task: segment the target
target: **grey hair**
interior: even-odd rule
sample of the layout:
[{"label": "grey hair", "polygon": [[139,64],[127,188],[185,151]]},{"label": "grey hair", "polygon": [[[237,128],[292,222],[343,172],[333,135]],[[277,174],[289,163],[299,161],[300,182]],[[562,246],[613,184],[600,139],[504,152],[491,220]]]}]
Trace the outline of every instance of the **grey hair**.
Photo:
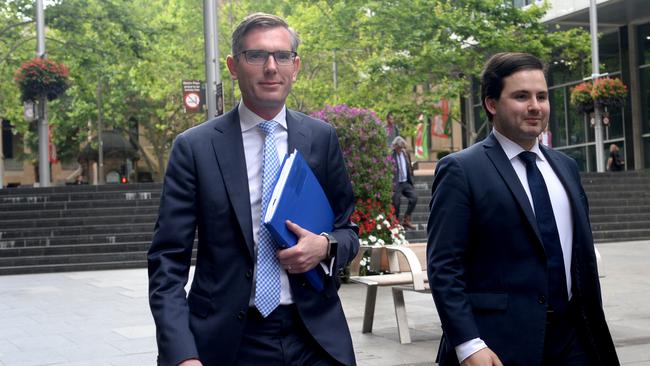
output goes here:
[{"label": "grey hair", "polygon": [[291,39],[291,51],[297,52],[298,47],[300,43],[300,39],[296,31],[289,27],[288,23],[280,17],[274,15],[257,12],[249,15],[243,19],[232,34],[232,55],[236,57],[244,50],[244,38],[251,30],[260,28],[271,29],[269,28],[283,27],[289,32]]},{"label": "grey hair", "polygon": [[396,136],[393,140],[391,144],[391,145],[393,148],[398,147],[402,147],[400,148],[406,149],[407,145],[405,140],[404,138],[400,136]]}]

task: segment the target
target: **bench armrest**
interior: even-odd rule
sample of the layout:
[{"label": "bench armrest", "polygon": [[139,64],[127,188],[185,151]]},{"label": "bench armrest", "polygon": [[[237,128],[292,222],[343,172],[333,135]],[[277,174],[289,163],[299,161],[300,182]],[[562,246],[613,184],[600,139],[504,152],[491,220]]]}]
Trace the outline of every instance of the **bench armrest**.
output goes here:
[{"label": "bench armrest", "polygon": [[398,254],[400,254],[404,256],[408,264],[413,282],[414,291],[425,291],[425,275],[421,268],[423,268],[415,252],[407,246],[402,246],[390,245],[385,247],[387,251],[389,264],[391,272],[400,272]]}]

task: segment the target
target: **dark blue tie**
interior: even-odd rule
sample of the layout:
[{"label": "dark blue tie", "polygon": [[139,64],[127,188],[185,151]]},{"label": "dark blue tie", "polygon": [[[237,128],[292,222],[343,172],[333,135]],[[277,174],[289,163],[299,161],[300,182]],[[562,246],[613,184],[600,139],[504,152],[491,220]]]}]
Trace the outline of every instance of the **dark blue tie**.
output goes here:
[{"label": "dark blue tie", "polygon": [[525,163],[528,183],[532,197],[537,224],[543,243],[547,257],[547,263],[549,275],[548,281],[549,291],[549,305],[552,310],[559,312],[563,312],[567,309],[568,300],[565,269],[562,250],[559,235],[551,202],[544,179],[536,164],[537,155],[533,152],[525,151],[519,154],[520,159]]}]

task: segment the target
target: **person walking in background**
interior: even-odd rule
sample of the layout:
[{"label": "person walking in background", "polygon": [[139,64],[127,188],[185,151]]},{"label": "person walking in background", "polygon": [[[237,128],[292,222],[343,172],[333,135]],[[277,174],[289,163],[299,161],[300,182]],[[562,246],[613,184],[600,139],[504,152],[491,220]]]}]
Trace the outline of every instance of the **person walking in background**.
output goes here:
[{"label": "person walking in background", "polygon": [[539,144],[538,136],[548,124],[550,108],[543,63],[537,58],[525,53],[499,53],[489,59],[481,75],[481,101],[494,130],[486,139],[462,151],[450,154],[438,162],[433,182],[429,221],[427,253],[429,282],[442,325],[443,333],[437,360],[441,366],[455,365],[558,366],[617,366],[619,362],[603,311],[595,251],[590,225],[587,198],[581,184],[577,163],[570,157]]},{"label": "person walking in background", "polygon": [[[339,284],[336,274],[353,259],[359,248],[358,229],[348,220],[354,209],[354,196],[336,133],[331,125],[286,108],[285,102],[302,63],[297,53],[299,38],[283,19],[273,15],[256,13],[248,16],[238,25],[232,36],[232,53],[226,60],[232,78],[237,82],[243,99],[235,108],[223,115],[183,132],[175,140],[166,172],[158,217],[152,243],[148,253],[149,295],[150,307],[155,321],[160,365],[356,365],[350,333],[337,291]],[[312,233],[291,222],[286,225],[298,238],[297,245],[280,251],[261,222],[283,156],[294,148],[300,151],[312,169],[328,198],[335,216],[334,229],[327,233]],[[199,233],[195,273],[187,299],[184,287],[188,281],[195,231]],[[307,283],[303,273],[316,267],[324,281],[324,291],[318,292]]]},{"label": "person walking in background", "polygon": [[386,116],[386,126],[387,140],[387,144],[390,146],[392,142],[396,137],[400,135],[400,133],[399,129],[395,123],[394,118],[393,112],[388,112]]},{"label": "person walking in background", "polygon": [[393,150],[392,155],[394,163],[393,193],[392,200],[396,216],[399,220],[400,214],[400,203],[402,195],[406,197],[408,201],[407,209],[401,222],[404,227],[408,229],[416,229],[412,222],[411,215],[415,208],[418,198],[413,185],[412,172],[412,168],[410,158],[407,149],[406,141],[401,136],[397,136],[392,141],[391,146]]},{"label": "person walking in background", "polygon": [[622,171],[624,168],[624,164],[619,154],[619,149],[616,144],[612,143],[609,148],[610,152],[609,157],[607,161],[607,171]]}]

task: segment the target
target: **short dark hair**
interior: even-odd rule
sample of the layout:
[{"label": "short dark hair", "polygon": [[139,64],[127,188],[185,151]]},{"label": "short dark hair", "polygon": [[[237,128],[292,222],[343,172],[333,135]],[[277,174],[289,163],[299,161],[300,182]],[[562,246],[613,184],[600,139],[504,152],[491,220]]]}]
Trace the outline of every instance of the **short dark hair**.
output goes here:
[{"label": "short dark hair", "polygon": [[254,29],[261,28],[268,28],[266,29],[281,27],[287,29],[290,34],[292,51],[297,52],[300,41],[298,34],[291,28],[285,20],[278,16],[257,12],[249,15],[243,19],[232,34],[232,55],[236,57],[244,50],[244,39],[247,33]]},{"label": "short dark hair", "polygon": [[489,97],[490,99],[498,100],[504,87],[503,79],[517,72],[524,70],[540,70],[545,71],[544,63],[539,58],[527,53],[504,52],[493,55],[487,62],[481,76],[481,102],[489,120],[492,121],[493,116],[486,107],[485,99]]}]

